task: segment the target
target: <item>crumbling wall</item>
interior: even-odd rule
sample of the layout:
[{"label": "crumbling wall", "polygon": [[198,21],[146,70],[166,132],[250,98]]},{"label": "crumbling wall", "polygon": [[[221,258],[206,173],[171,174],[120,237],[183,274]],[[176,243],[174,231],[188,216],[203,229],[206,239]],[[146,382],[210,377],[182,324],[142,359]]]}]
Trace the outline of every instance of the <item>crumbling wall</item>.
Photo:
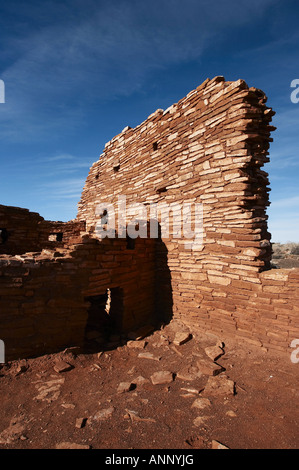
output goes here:
[{"label": "crumbling wall", "polygon": [[58,351],[68,346],[77,346],[84,347],[86,340],[86,326],[88,322],[88,309],[91,297],[107,293],[107,289],[121,289],[122,305],[116,313],[115,332],[122,333],[149,323],[153,320],[155,308],[154,284],[155,274],[155,253],[158,242],[148,239],[137,239],[134,250],[128,249],[125,240],[97,240],[84,235],[80,243],[60,251],[45,251],[33,254],[28,253],[17,257],[6,255],[0,256],[0,337],[5,342],[6,358],[8,360]]},{"label": "crumbling wall", "polygon": [[37,252],[47,248],[52,249],[56,247],[63,247],[80,241],[80,233],[85,231],[85,221],[55,222],[47,221],[37,213],[31,212],[27,209],[9,206],[0,205],[0,254],[9,254],[13,255],[22,254],[28,252]]}]

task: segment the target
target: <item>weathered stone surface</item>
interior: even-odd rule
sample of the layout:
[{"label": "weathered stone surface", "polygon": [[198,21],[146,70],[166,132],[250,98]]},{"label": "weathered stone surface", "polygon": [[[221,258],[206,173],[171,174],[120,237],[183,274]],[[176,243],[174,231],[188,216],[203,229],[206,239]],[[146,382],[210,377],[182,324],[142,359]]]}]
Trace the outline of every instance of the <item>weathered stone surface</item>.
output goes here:
[{"label": "weathered stone surface", "polygon": [[90,445],[74,443],[70,442],[62,442],[56,445],[56,449],[75,449],[86,450],[91,448]]},{"label": "weathered stone surface", "polygon": [[58,373],[61,373],[69,371],[73,369],[73,366],[66,362],[62,361],[57,361],[54,366],[54,370]]},{"label": "weathered stone surface", "polygon": [[215,363],[209,359],[206,359],[202,358],[204,359],[199,359],[197,362],[197,366],[200,372],[205,375],[215,376],[225,370],[223,367]]},{"label": "weathered stone surface", "polygon": [[77,418],[75,423],[75,427],[79,429],[83,428],[85,426],[87,419],[88,418]]},{"label": "weathered stone surface", "polygon": [[21,437],[25,429],[25,425],[21,417],[15,417],[11,419],[9,427],[4,430],[0,433],[0,444],[12,444]]},{"label": "weathered stone surface", "polygon": [[181,380],[186,381],[192,381],[196,379],[202,375],[202,374],[197,367],[191,366],[190,366],[182,369],[177,372],[176,377]]},{"label": "weathered stone surface", "polygon": [[206,348],[205,347],[205,352],[208,357],[213,361],[215,361],[224,354],[224,351],[220,347],[216,345],[217,346],[210,346]]},{"label": "weathered stone surface", "polygon": [[211,406],[211,403],[209,399],[207,398],[197,398],[193,403],[191,407],[192,408],[196,408],[201,409],[201,410]]},{"label": "weathered stone surface", "polygon": [[192,336],[190,332],[177,332],[175,335],[173,342],[176,346],[179,346],[187,342],[192,339]]},{"label": "weathered stone surface", "polygon": [[235,383],[225,375],[220,375],[216,377],[209,377],[208,381],[201,395],[206,396],[225,396],[234,395],[235,391]]},{"label": "weathered stone surface", "polygon": [[193,421],[193,425],[196,427],[200,427],[205,426],[206,422],[208,419],[208,417],[204,416],[200,416],[196,417]]},{"label": "weathered stone surface", "polygon": [[145,340],[133,341],[135,340],[131,340],[126,343],[126,344],[128,348],[133,349],[144,349],[147,343]]},{"label": "weathered stone surface", "polygon": [[174,375],[172,372],[168,371],[160,371],[156,372],[150,377],[153,384],[156,385],[163,384],[167,384],[171,383],[174,379]]},{"label": "weathered stone surface", "polygon": [[110,407],[108,408],[102,409],[97,412],[93,417],[93,420],[100,421],[110,419],[115,409],[114,407]]},{"label": "weathered stone surface", "polygon": [[[126,294],[115,302],[124,304],[124,331],[134,330],[129,339],[140,339],[153,332],[152,326],[135,331],[140,326],[153,323],[153,315],[167,318],[171,310],[177,318],[173,333],[182,331],[180,321],[187,320],[206,331],[222,332],[271,349],[287,350],[290,338],[299,337],[299,323],[293,320],[296,304],[294,296],[299,280],[297,272],[260,273],[270,266],[271,248],[267,228],[268,182],[266,173],[261,169],[266,162],[270,139],[272,110],[266,106],[266,98],[261,91],[248,86],[242,81],[208,80],[165,111],[153,113],[136,129],[127,129],[107,142],[100,158],[91,167],[78,207],[78,219],[68,222],[45,221],[40,215],[24,209],[0,205],[0,251],[1,283],[0,287],[1,337],[4,341],[8,360],[65,348],[66,344],[83,346],[91,336],[96,340],[100,339],[92,324],[85,330],[89,307],[86,299],[107,294],[107,286],[118,286],[111,294],[117,297],[117,289]],[[181,207],[185,202],[204,203],[204,243],[196,245],[177,236],[182,227],[174,220],[172,233],[160,240],[138,237],[132,249],[125,238],[117,237],[98,242],[96,230],[99,220],[97,208],[100,199],[115,204],[120,193],[126,195],[127,203],[175,202]],[[265,304],[267,308],[267,329],[259,326],[264,322]],[[285,301],[283,310],[271,300]],[[45,285],[52,297],[45,301]],[[152,215],[145,216],[148,222]]]},{"label": "weathered stone surface", "polygon": [[59,379],[54,379],[49,381],[37,383],[36,388],[37,388],[39,393],[38,394],[34,399],[44,401],[48,401],[46,402],[50,403],[56,400],[57,400],[60,395],[61,391],[60,392],[61,387],[65,380],[64,378],[57,378]]},{"label": "weathered stone surface", "polygon": [[15,375],[18,376],[27,371],[28,367],[28,365],[26,361],[24,359],[22,362],[21,360],[17,367]]},{"label": "weathered stone surface", "polygon": [[142,376],[138,376],[137,378],[133,380],[133,383],[137,385],[137,387],[141,387],[149,383],[150,383],[150,381]]},{"label": "weathered stone surface", "polygon": [[118,387],[117,389],[117,393],[123,393],[128,392],[134,388],[136,386],[133,383],[129,382],[121,382]]},{"label": "weathered stone surface", "polygon": [[212,440],[211,447],[213,449],[229,449],[228,447],[215,440]]},{"label": "weathered stone surface", "polygon": [[226,413],[227,416],[232,417],[237,417],[237,414],[232,410],[228,410]]},{"label": "weathered stone surface", "polygon": [[160,356],[156,356],[153,354],[149,352],[145,352],[143,353],[139,353],[138,356],[139,358],[155,360],[156,361],[160,361],[161,357]]},{"label": "weathered stone surface", "polygon": [[144,418],[140,417],[137,411],[131,410],[126,409],[126,415],[123,417],[126,419],[131,419],[132,422],[144,422],[155,423],[156,421],[155,419],[151,418]]}]

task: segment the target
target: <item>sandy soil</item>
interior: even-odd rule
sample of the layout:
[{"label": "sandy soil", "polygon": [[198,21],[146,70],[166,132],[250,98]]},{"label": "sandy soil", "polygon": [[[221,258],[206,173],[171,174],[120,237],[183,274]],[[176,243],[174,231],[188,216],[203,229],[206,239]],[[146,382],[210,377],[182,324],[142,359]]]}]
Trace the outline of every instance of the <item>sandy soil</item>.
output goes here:
[{"label": "sandy soil", "polygon": [[[217,446],[216,441],[231,449],[299,449],[298,405],[299,393],[299,365],[292,362],[287,354],[282,356],[259,349],[250,348],[245,344],[205,335],[192,331],[192,336],[183,344],[176,344],[177,333],[187,334],[186,328],[178,322],[173,322],[163,328],[135,341],[122,341],[122,345],[110,344],[108,349],[100,352],[84,353],[74,349],[25,361],[15,361],[0,367],[0,391],[1,397],[0,420],[0,449],[47,449],[81,447],[99,449],[210,449]],[[222,355],[214,361],[206,355],[206,351]],[[158,377],[163,383],[156,383],[156,372],[162,372]],[[66,363],[72,367],[68,370],[60,371]]]}]

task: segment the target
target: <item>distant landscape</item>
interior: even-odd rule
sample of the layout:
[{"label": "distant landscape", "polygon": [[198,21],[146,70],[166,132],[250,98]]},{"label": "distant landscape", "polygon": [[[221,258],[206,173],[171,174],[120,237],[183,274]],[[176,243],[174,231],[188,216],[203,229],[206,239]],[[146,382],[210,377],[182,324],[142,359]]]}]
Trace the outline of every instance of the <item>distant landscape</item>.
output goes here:
[{"label": "distant landscape", "polygon": [[273,243],[272,246],[273,251],[272,260],[272,266],[279,268],[288,268],[299,267],[299,243],[289,242],[284,244],[278,243]]}]

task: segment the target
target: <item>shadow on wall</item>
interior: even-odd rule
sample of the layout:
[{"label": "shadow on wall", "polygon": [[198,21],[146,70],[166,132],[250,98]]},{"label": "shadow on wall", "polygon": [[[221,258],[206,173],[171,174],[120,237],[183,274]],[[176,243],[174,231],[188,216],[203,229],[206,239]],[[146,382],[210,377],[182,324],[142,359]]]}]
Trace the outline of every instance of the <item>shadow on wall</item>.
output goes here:
[{"label": "shadow on wall", "polygon": [[112,239],[104,238],[100,243],[103,250],[103,259],[113,260],[102,264],[102,268],[110,268],[104,288],[102,278],[99,283],[98,290],[93,284],[93,295],[87,295],[83,298],[88,304],[88,315],[84,335],[84,352],[89,353],[95,353],[103,349],[108,350],[125,344],[129,340],[144,337],[171,320],[173,303],[170,271],[168,265],[167,248],[161,237],[161,229],[158,221],[151,221],[158,227],[157,238],[150,238],[150,222],[139,221],[139,224],[147,224],[147,238],[140,238]]},{"label": "shadow on wall", "polygon": [[132,338],[132,332],[137,332],[144,328],[143,333],[160,327],[162,323],[170,321],[172,314],[172,300],[171,279],[167,261],[167,248],[160,238],[152,239],[148,237],[132,239],[120,238],[101,240],[85,233],[76,245],[44,252],[27,253],[19,257],[0,255],[0,324],[1,338],[5,343],[8,360],[33,357],[58,352],[68,347],[80,347],[82,352],[99,351],[106,347],[115,347]]}]

